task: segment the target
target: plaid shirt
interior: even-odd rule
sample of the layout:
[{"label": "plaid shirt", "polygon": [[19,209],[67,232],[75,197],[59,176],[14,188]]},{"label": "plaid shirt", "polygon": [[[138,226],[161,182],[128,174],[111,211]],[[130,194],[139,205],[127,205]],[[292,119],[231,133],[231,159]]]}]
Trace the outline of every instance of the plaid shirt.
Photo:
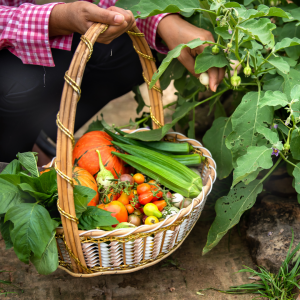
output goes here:
[{"label": "plaid shirt", "polygon": [[[51,3],[43,5],[35,5],[35,0],[0,0],[0,50],[6,48],[12,53],[21,59],[24,64],[29,64],[47,66],[51,67],[55,66],[52,56],[51,48],[55,48],[70,51],[72,42],[73,35],[59,36],[49,38],[49,32],[48,27],[50,14],[54,6],[62,3]],[[147,41],[151,47],[162,53],[166,53],[167,49],[164,45],[157,41],[156,36],[157,25],[166,14],[161,14],[144,19],[138,19],[136,23],[140,31],[144,33]],[[103,8],[107,8],[115,4],[117,0],[100,0],[99,6]],[[93,0],[87,0],[89,3]]]}]

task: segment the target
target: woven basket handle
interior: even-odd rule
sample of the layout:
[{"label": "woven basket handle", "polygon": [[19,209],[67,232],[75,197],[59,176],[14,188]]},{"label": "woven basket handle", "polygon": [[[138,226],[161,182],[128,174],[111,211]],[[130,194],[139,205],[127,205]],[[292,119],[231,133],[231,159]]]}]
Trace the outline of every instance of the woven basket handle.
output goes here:
[{"label": "woven basket handle", "polygon": [[[57,157],[55,167],[57,173],[58,199],[58,208],[61,215],[62,222],[67,249],[70,255],[74,273],[88,273],[82,250],[77,227],[78,219],[76,218],[73,194],[72,167],[72,155],[74,143],[74,126],[77,103],[80,98],[81,90],[80,88],[86,64],[92,53],[93,46],[99,35],[107,29],[107,25],[98,23],[94,23],[81,39],[71,62],[69,69],[65,75],[65,82],[61,99],[60,110],[57,116],[58,133],[57,140]],[[142,33],[135,27],[128,33],[133,42],[133,46],[139,55],[143,70],[144,79],[149,84],[153,74],[156,70],[156,66],[150,49]],[[151,117],[153,121],[153,129],[157,128],[164,124],[163,110],[161,98],[161,91],[158,81],[153,89],[149,90],[151,109]]]}]

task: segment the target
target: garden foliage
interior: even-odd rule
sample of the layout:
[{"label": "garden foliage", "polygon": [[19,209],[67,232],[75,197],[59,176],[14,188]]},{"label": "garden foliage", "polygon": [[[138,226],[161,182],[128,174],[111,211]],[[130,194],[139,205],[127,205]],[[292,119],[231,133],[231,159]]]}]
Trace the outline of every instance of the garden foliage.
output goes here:
[{"label": "garden foliage", "polygon": [[[240,0],[233,2],[222,0],[203,1],[193,0],[182,1],[168,0],[119,0],[116,5],[132,11],[136,17],[143,18],[165,12],[180,13],[188,22],[212,32],[216,42],[196,40],[178,46],[169,52],[152,78],[151,86],[159,79],[164,90],[173,79],[178,97],[172,122],[159,129],[131,134],[130,137],[146,141],[158,140],[164,136],[168,130],[177,123],[190,125],[187,131],[189,137],[194,138],[195,113],[190,114],[196,107],[207,101],[218,110],[215,121],[203,138],[204,145],[210,150],[217,164],[218,179],[226,178],[233,171],[232,187],[228,195],[217,200],[216,205],[216,217],[210,229],[203,253],[206,253],[214,247],[230,228],[236,225],[244,212],[252,207],[263,188],[263,183],[281,161],[286,161],[290,173],[294,178],[293,184],[300,200],[300,133],[298,128],[300,120],[300,25],[300,1],[296,0],[289,4],[284,0],[258,0]],[[200,103],[197,96],[200,91],[204,91],[205,87],[184,68],[176,58],[185,47],[194,48],[203,44],[209,45],[195,60],[195,73],[205,72],[212,67],[225,67],[227,75],[215,94]],[[229,90],[233,90],[235,109],[231,115],[227,115],[221,104],[220,96]],[[231,60],[236,60],[241,67],[240,75],[231,66]],[[220,51],[212,51],[213,46]],[[234,75],[229,74],[232,69]]]}]

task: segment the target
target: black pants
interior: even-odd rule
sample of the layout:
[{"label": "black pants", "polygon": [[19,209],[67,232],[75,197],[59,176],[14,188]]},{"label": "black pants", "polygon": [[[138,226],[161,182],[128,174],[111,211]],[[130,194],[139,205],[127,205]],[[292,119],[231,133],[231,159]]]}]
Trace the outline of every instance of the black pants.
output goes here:
[{"label": "black pants", "polygon": [[[72,51],[67,51],[52,49],[55,67],[47,67],[32,65],[24,65],[21,60],[6,50],[0,50],[0,161],[9,162],[15,158],[18,152],[31,151],[33,144],[42,129],[55,141],[57,132],[55,120],[59,107],[64,81],[64,74],[68,69],[75,50],[79,42],[80,34],[75,34],[73,40]],[[127,34],[124,34],[108,45],[96,43],[94,47],[93,55],[87,64],[81,87],[82,95],[78,105],[75,126],[75,132],[96,113],[110,101],[128,92],[135,86],[143,82],[142,71],[138,56],[134,50],[130,39]]]}]

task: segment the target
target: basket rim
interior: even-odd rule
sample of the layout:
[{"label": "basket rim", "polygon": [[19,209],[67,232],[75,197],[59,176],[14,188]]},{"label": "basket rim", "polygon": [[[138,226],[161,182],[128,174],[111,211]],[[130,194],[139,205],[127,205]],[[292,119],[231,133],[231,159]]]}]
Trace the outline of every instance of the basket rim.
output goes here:
[{"label": "basket rim", "polygon": [[[153,225],[141,225],[135,228],[120,229],[116,229],[112,231],[107,231],[95,229],[89,230],[78,230],[79,236],[82,237],[86,237],[91,236],[100,238],[105,237],[116,236],[121,237],[125,237],[132,234],[149,232],[154,231],[160,228],[164,228],[173,224],[177,220],[189,215],[194,209],[203,203],[208,195],[211,191],[217,175],[216,170],[216,164],[214,160],[211,155],[210,151],[205,148],[200,142],[194,139],[187,138],[186,136],[181,133],[175,132],[168,132],[165,137],[171,137],[177,140],[183,140],[190,143],[194,146],[201,148],[203,154],[208,160],[208,172],[210,172],[206,185],[203,185],[201,193],[196,197],[188,207],[181,209],[178,213],[171,216],[163,221]],[[140,128],[136,130],[124,129],[122,130],[126,132],[131,133],[139,131],[147,131],[151,129],[145,128]],[[63,230],[60,226],[57,230],[57,234],[62,233]]]}]

